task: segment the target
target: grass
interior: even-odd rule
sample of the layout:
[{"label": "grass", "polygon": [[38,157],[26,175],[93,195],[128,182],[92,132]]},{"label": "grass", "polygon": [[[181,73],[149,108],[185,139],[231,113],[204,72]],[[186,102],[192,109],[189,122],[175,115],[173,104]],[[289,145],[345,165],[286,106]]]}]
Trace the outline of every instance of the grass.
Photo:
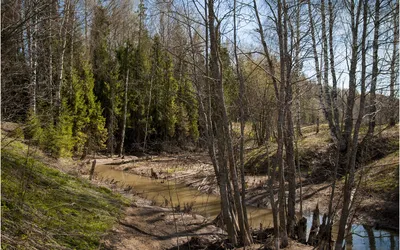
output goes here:
[{"label": "grass", "polygon": [[[321,124],[317,135],[315,132],[315,125],[302,127],[302,132],[303,136],[298,140],[298,151],[301,167],[305,167],[308,171],[312,171],[313,167],[331,164],[329,160],[330,155],[329,150],[329,145],[332,145],[332,141],[328,126],[327,124]],[[397,125],[388,129],[386,125],[378,125],[375,130],[377,135],[375,137],[376,141],[372,145],[371,152],[375,155],[370,155],[374,161],[378,160],[394,151],[398,152],[399,144],[398,134],[399,132],[399,126]],[[245,166],[248,171],[253,172],[257,172],[256,170],[264,166],[267,158],[265,145],[247,151],[245,156],[246,160]],[[275,155],[277,146],[275,142],[271,141],[270,144],[269,155],[270,157]],[[382,181],[382,183],[377,183],[375,188],[381,187],[381,189],[385,189],[386,182]],[[365,135],[360,135],[360,141],[364,136]],[[366,128],[362,128],[365,134]],[[389,183],[393,183],[391,180]]]},{"label": "grass", "polygon": [[362,187],[365,190],[376,193],[390,193],[398,191],[399,185],[399,181],[398,177],[399,173],[399,152],[397,151],[390,154],[381,159],[374,162],[366,167],[366,172]]},{"label": "grass", "polygon": [[[303,127],[302,129],[303,137],[299,138],[298,145],[299,152],[300,158],[307,155],[311,152],[315,152],[327,146],[330,141],[330,137],[328,128],[327,124],[321,124],[319,133],[315,135],[315,125]],[[245,156],[246,160],[245,166],[252,171],[256,170],[260,168],[265,165],[267,158],[265,145],[260,147],[254,148],[248,151]],[[272,139],[269,143],[269,158],[275,155],[277,148],[277,143]]]},{"label": "grass", "polygon": [[43,156],[40,152],[36,153],[31,152],[25,144],[16,141],[9,144],[6,148],[2,148],[1,153],[2,169],[1,188],[2,244],[2,249],[99,249],[102,238],[122,214],[124,207],[128,204],[128,200],[106,188],[96,187],[85,180],[73,177],[47,166],[40,160]]}]

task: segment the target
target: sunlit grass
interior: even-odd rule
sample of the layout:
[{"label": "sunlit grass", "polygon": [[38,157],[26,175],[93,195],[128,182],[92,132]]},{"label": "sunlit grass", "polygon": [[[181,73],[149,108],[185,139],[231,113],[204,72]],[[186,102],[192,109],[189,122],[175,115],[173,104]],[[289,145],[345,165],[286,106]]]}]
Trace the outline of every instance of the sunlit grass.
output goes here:
[{"label": "sunlit grass", "polygon": [[2,166],[1,171],[2,177],[1,182],[2,188],[1,192],[2,240],[2,248],[32,249],[36,248],[45,249],[65,248],[74,249],[98,249],[100,245],[100,240],[116,221],[121,214],[128,201],[119,195],[112,193],[109,189],[96,187],[85,180],[73,177],[45,165],[39,159],[44,156],[38,151],[28,151],[28,146],[20,142],[13,142],[1,150],[1,156]]},{"label": "sunlit grass", "polygon": [[358,172],[358,176],[362,174],[364,175],[362,186],[364,189],[374,193],[391,192],[398,191],[399,185],[399,152],[397,151],[390,154],[366,166],[364,170]]}]

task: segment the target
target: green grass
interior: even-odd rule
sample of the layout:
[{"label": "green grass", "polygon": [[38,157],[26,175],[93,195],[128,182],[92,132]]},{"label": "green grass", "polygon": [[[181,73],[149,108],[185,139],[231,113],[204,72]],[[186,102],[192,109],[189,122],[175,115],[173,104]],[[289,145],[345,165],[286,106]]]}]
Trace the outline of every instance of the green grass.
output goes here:
[{"label": "green grass", "polygon": [[[298,153],[301,165],[306,167],[310,175],[314,166],[318,166],[322,164],[330,164],[329,159],[329,146],[332,145],[332,141],[329,129],[327,124],[321,124],[319,129],[320,129],[318,134],[315,133],[316,126],[314,125],[302,127],[302,132],[303,136],[298,139]],[[399,126],[397,125],[388,129],[386,125],[380,125],[376,127],[375,140],[369,150],[374,153],[374,161],[391,153],[394,151],[398,151],[399,145],[398,132]],[[245,155],[245,167],[248,171],[253,172],[265,165],[267,159],[266,148],[264,145],[247,151]],[[276,155],[276,142],[270,141],[269,157]],[[379,189],[388,189],[383,186],[387,184],[387,182],[383,181],[375,186]],[[395,187],[391,181],[391,187]],[[366,163],[370,163],[371,158]],[[365,137],[362,134],[360,138]],[[380,134],[379,132],[383,130]]]},{"label": "green grass", "polygon": [[[374,162],[366,167],[366,172],[362,187],[365,190],[376,193],[389,193],[398,191],[399,185],[399,178],[398,180],[399,172],[399,164],[398,160],[399,156],[399,152],[397,151],[390,154],[379,160]],[[362,172],[357,173],[362,175]]]},{"label": "green grass", "polygon": [[27,146],[19,142],[13,142],[1,151],[2,155],[1,182],[2,188],[1,192],[2,240],[2,249],[60,249],[64,248],[71,249],[98,249],[102,238],[122,214],[123,208],[128,204],[128,200],[117,194],[112,193],[109,189],[96,187],[85,180],[73,177],[47,166],[40,161],[41,154],[35,154],[27,157]]}]

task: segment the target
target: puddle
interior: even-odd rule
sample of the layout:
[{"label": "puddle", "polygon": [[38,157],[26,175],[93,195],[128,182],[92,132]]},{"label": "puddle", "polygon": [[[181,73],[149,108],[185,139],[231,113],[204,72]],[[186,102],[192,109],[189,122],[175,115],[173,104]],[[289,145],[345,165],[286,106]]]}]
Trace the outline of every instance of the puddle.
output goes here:
[{"label": "puddle", "polygon": [[[179,205],[182,210],[185,204],[193,204],[192,211],[207,217],[214,218],[219,214],[220,208],[220,200],[218,196],[210,194],[205,194],[197,190],[172,181],[156,180],[141,176],[111,169],[111,167],[106,165],[96,166],[96,173],[100,178],[118,181],[122,185],[129,185],[133,187],[135,191],[142,196],[155,202],[156,206],[175,207]],[[382,249],[399,249],[399,238],[397,233],[385,230],[377,230],[361,225],[353,225],[352,230],[353,234],[351,238],[347,239],[346,244],[346,249],[362,250],[367,249],[375,250]],[[247,209],[250,227],[259,228],[261,222],[264,227],[273,227],[272,210],[264,208],[259,208],[248,206]],[[306,217],[308,221],[307,227],[309,232],[311,225],[311,213],[306,213]],[[336,231],[334,225],[333,234]]]}]

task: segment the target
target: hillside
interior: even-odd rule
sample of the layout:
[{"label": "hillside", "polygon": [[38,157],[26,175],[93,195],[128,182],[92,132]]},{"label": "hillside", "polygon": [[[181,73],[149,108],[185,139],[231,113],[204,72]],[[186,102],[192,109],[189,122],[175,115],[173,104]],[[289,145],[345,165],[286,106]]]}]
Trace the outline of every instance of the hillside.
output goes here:
[{"label": "hillside", "polygon": [[118,218],[122,216],[124,209],[128,205],[128,200],[104,187],[97,187],[91,184],[86,180],[69,175],[44,163],[50,160],[42,153],[20,142],[3,139],[1,154],[1,212],[2,222],[1,227],[2,249],[101,249],[101,240],[113,226]]},{"label": "hillside", "polygon": [[[378,133],[359,153],[356,174],[356,182],[358,199],[356,213],[354,220],[359,223],[398,230],[399,172],[399,125],[389,128],[382,126],[377,129]],[[330,185],[332,180],[333,164],[333,150],[327,126],[320,126],[320,132],[316,135],[314,126],[302,128],[303,135],[298,142],[298,162],[300,167],[302,183],[304,208],[313,210],[317,203],[323,212],[327,212],[331,190]],[[246,169],[249,175],[266,175],[268,163],[267,152],[265,146],[249,150],[247,154]],[[261,187],[253,192],[249,199],[257,200],[264,199],[261,203],[268,204],[267,198],[262,198],[259,194],[264,192]],[[273,164],[277,146],[272,142],[269,149],[269,156],[270,164]],[[339,177],[337,184],[336,201],[340,201],[340,193],[343,183],[343,177]],[[297,178],[297,194],[300,188]]]},{"label": "hillside", "polygon": [[[29,141],[24,139],[19,131],[20,125],[13,123],[2,123],[1,178],[1,215],[2,219],[1,232],[2,241],[0,249],[118,249],[122,250],[133,249],[147,250],[158,249],[167,249],[186,245],[193,246],[200,244],[222,244],[225,235],[224,231],[214,225],[201,215],[176,211],[172,208],[155,206],[154,201],[140,197],[132,187],[124,189],[116,185],[117,181],[95,178],[91,181],[87,180],[89,170],[89,166],[70,158],[56,159],[50,157],[36,147],[28,146]],[[98,165],[113,162],[111,158],[98,159]]]}]

